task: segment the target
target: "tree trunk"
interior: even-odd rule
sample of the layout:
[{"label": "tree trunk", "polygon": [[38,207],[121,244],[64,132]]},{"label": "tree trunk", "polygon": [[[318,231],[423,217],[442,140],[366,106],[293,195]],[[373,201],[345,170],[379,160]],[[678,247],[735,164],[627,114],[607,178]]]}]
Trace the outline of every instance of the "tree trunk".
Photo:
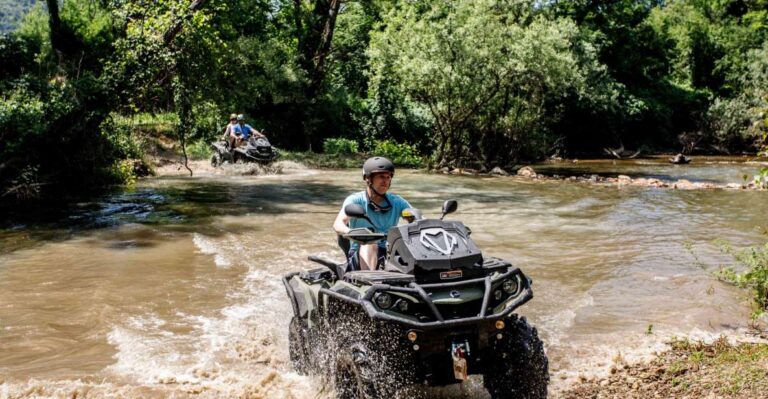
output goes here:
[{"label": "tree trunk", "polygon": [[75,46],[75,38],[71,31],[66,28],[62,23],[59,12],[59,5],[57,0],[46,0],[49,14],[48,25],[49,25],[51,45],[58,58],[58,62],[60,67],[66,56],[73,53]]},{"label": "tree trunk", "polygon": [[325,61],[330,52],[331,43],[335,28],[336,21],[342,0],[331,0],[326,15],[327,16],[324,22],[318,45],[313,57],[314,70],[312,78],[310,82],[310,92],[315,96],[319,90],[323,80],[325,71]]},{"label": "tree trunk", "polygon": [[59,13],[59,6],[57,0],[46,0],[47,5],[49,14],[49,21],[48,21],[50,33],[50,38],[53,49],[57,51],[61,51],[61,21]]},{"label": "tree trunk", "polygon": [[304,93],[307,105],[302,108],[306,109],[301,116],[304,120],[302,133],[306,148],[311,148],[312,116],[312,107],[320,91],[325,75],[325,68],[326,60],[331,50],[331,45],[336,23],[342,0],[315,0],[311,12],[305,13],[302,7],[302,0],[294,0],[294,20],[299,58],[299,65],[306,73],[307,81],[304,87]]},{"label": "tree trunk", "polygon": [[188,170],[190,177],[193,176],[193,172],[188,165],[188,157],[186,151],[186,132],[192,125],[192,113],[189,94],[186,86],[179,74],[178,68],[176,68],[176,74],[173,79],[174,99],[176,111],[179,117],[178,133],[181,145],[183,166]]}]

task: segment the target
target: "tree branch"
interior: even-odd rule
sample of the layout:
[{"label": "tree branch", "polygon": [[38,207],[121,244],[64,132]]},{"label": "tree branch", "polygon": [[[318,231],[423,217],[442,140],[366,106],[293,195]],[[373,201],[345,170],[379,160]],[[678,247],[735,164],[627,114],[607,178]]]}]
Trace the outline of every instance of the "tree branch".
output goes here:
[{"label": "tree branch", "polygon": [[[189,13],[183,16],[176,21],[165,33],[163,37],[163,41],[166,46],[170,44],[174,39],[181,31],[183,26],[184,19],[188,18],[192,14],[203,6],[208,0],[193,0],[188,9]],[[53,1],[55,2],[57,0],[48,0],[49,2]]]}]

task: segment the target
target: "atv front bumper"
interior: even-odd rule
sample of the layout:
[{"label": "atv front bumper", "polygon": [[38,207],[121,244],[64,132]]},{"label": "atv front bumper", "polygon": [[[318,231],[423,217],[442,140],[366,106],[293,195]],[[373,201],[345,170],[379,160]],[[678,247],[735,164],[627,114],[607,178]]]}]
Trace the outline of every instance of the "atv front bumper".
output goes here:
[{"label": "atv front bumper", "polygon": [[[412,282],[405,286],[382,284],[374,284],[363,296],[358,298],[341,293],[328,288],[320,288],[319,293],[318,303],[321,308],[329,302],[325,297],[358,305],[374,320],[397,323],[408,328],[423,330],[450,327],[458,327],[497,320],[509,316],[517,308],[533,298],[533,293],[528,279],[519,268],[515,268],[498,275],[490,275],[485,277],[461,281],[427,284],[419,284]],[[482,301],[473,316],[465,317],[445,317],[433,300],[431,293],[448,290],[454,291],[460,294],[462,288],[480,285],[483,284],[483,292]],[[418,299],[422,307],[428,309],[427,315],[420,318],[405,314],[400,314],[392,309],[382,310],[372,300],[380,293],[402,293]],[[517,291],[506,298],[500,303],[492,303],[492,295],[499,290],[499,286],[504,280],[515,279],[518,285]]]}]

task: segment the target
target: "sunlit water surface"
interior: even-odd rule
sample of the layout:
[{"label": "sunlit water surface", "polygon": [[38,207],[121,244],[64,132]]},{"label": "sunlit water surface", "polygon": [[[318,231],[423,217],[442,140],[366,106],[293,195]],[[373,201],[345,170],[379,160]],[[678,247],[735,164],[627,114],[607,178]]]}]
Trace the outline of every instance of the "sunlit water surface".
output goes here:
[{"label": "sunlit water surface", "polygon": [[[312,253],[341,258],[330,226],[346,194],[363,188],[358,171],[318,171],[294,170],[282,175],[240,177],[205,175],[192,178],[165,178],[142,181],[133,189],[50,213],[44,210],[10,216],[0,231],[0,397],[160,397],[331,398],[334,390],[320,379],[300,376],[291,371],[287,350],[287,326],[292,311],[279,277],[285,273],[314,266],[304,259]],[[401,194],[426,213],[435,215],[444,199],[457,198],[460,211],[450,216],[472,227],[473,237],[486,254],[506,258],[524,270],[534,280],[535,299],[518,310],[538,327],[547,347],[554,393],[578,376],[604,372],[613,361],[648,356],[674,335],[708,337],[744,334],[750,308],[744,293],[717,281],[711,272],[732,260],[720,252],[714,239],[724,239],[740,247],[760,243],[768,202],[767,192],[722,190],[680,191],[654,188],[598,186],[584,183],[448,176],[398,170],[392,191]],[[578,166],[559,164],[540,167],[550,173],[617,173],[739,183],[742,174],[755,166],[722,162],[694,165],[686,169],[657,164],[602,162]],[[484,397],[477,379],[467,387],[439,390],[437,396]]]}]

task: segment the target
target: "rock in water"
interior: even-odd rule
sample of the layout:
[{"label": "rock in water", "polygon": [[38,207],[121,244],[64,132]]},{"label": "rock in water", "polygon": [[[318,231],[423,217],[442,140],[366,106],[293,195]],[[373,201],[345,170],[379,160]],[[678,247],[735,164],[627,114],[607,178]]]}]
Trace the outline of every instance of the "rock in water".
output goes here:
[{"label": "rock in water", "polygon": [[517,175],[520,176],[530,178],[536,178],[537,174],[534,169],[529,166],[524,166],[517,171]]},{"label": "rock in water", "polygon": [[504,170],[501,168],[497,166],[498,167],[494,167],[489,173],[490,175],[507,176],[508,176],[508,173]]},{"label": "rock in water", "polygon": [[686,164],[690,162],[690,158],[686,157],[686,156],[680,153],[678,153],[675,157],[671,158],[669,158],[669,162],[675,164]]}]

